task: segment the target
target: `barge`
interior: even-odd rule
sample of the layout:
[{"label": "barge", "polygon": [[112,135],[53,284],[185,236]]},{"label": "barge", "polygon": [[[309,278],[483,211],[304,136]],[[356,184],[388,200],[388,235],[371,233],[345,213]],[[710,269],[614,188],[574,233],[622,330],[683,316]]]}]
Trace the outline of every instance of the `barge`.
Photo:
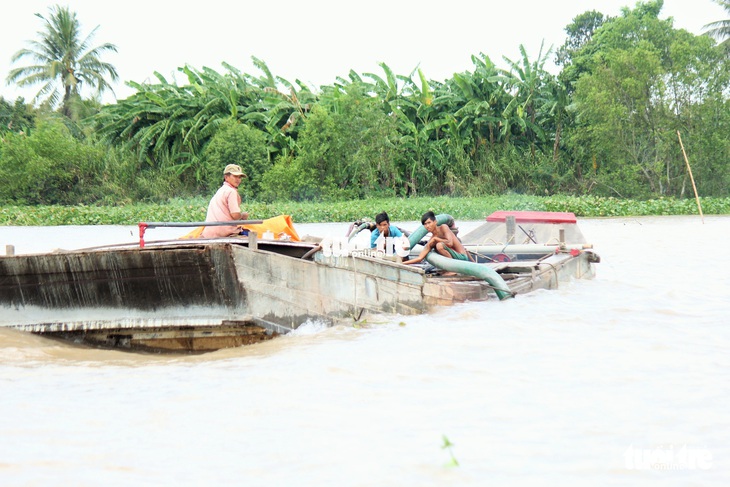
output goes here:
[{"label": "barge", "polygon": [[[332,241],[310,237],[302,239],[278,238],[267,232],[222,238],[143,241],[144,230],[154,225],[140,223],[140,242],[66,251],[0,257],[0,326],[96,346],[147,351],[202,352],[254,343],[288,333],[307,322],[318,321],[328,324],[352,323],[382,313],[412,315],[467,301],[503,300],[537,289],[556,289],[562,280],[592,278],[599,258],[581,234],[574,215],[566,213],[496,212],[481,226],[460,238],[474,261],[455,261],[430,252],[425,266],[400,264],[401,257],[369,249],[350,248],[343,240],[333,252]],[[421,226],[408,239],[411,254],[417,254],[426,235]],[[453,223],[449,215],[438,215],[439,223]]]}]

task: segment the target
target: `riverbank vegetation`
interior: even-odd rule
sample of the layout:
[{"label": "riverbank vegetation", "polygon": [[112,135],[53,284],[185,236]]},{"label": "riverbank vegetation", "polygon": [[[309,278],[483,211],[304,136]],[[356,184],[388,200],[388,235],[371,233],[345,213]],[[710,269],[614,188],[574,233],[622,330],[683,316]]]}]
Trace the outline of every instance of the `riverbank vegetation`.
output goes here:
[{"label": "riverbank vegetation", "polygon": [[[661,215],[698,215],[695,199],[662,198],[645,200],[618,199],[611,197],[583,196],[555,196],[545,197],[509,194],[496,196],[472,197],[451,197],[375,198],[334,202],[250,202],[244,205],[254,219],[264,219],[283,214],[290,215],[295,223],[334,222],[351,222],[365,218],[373,219],[378,212],[387,211],[392,221],[419,221],[425,211],[450,214],[459,220],[479,220],[498,210],[562,211],[575,213],[578,217],[607,217]],[[178,199],[163,204],[147,203],[117,206],[0,206],[0,225],[135,225],[140,222],[196,222],[205,220],[207,199],[199,197],[191,199]],[[700,199],[703,214],[730,214],[730,198],[704,197]]]},{"label": "riverbank vegetation", "polygon": [[[19,99],[12,103],[0,98],[0,217],[3,224],[132,223],[145,220],[202,221],[207,200],[221,183],[221,169],[228,163],[240,164],[248,175],[241,191],[247,209],[257,218],[290,213],[296,221],[349,221],[386,209],[395,220],[417,220],[425,209],[448,212],[460,218],[479,219],[495,209],[524,209],[570,211],[582,216],[685,214],[698,211],[688,161],[706,213],[730,213],[730,56],[714,39],[674,28],[672,19],[659,19],[663,0],[652,0],[626,9],[616,18],[591,10],[572,19],[564,46],[531,56],[522,48],[518,58],[498,67],[485,52],[472,55],[473,68],[443,81],[429,80],[421,70],[397,75],[383,62],[378,73],[355,73],[317,89],[273,75],[263,60],[253,59],[259,73],[245,73],[225,62],[222,71],[182,66],[183,85],[159,75],[154,83],[128,83],[138,91],[128,98],[103,106],[72,91],[58,108],[51,100],[37,108]],[[544,66],[552,58],[561,71],[553,75]]]}]

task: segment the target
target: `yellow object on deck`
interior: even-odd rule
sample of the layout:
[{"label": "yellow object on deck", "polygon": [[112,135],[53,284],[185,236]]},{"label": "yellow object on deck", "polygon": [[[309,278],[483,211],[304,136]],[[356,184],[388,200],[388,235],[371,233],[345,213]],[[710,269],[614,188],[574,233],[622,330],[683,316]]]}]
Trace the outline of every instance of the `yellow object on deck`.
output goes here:
[{"label": "yellow object on deck", "polygon": [[256,232],[259,238],[263,238],[263,235],[267,230],[273,233],[276,239],[280,239],[282,234],[288,235],[291,241],[300,241],[300,237],[294,228],[290,215],[280,215],[272,218],[263,220],[263,223],[257,224],[243,225],[242,227],[247,230]]},{"label": "yellow object on deck", "polygon": [[200,238],[205,227],[203,226],[199,226],[201,227],[197,227],[186,235],[179,237],[181,239],[191,239]]},{"label": "yellow object on deck", "polygon": [[[260,224],[241,225],[240,227],[251,232],[256,232],[259,238],[263,238],[263,234],[268,231],[272,232],[276,239],[280,239],[283,233],[292,241],[300,241],[298,234],[294,228],[290,215],[280,215],[265,220]],[[179,239],[190,239],[201,238],[204,226],[199,226]]]}]

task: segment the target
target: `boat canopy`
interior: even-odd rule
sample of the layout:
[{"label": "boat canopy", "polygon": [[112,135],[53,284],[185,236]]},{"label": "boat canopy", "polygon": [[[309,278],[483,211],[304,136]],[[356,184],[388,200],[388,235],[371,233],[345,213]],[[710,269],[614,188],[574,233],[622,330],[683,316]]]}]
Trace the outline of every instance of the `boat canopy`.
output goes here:
[{"label": "boat canopy", "polygon": [[573,212],[566,212],[525,211],[495,211],[485,219],[489,222],[505,222],[508,216],[514,216],[516,223],[539,223],[562,224],[574,224],[578,222]]},{"label": "boat canopy", "polygon": [[[460,238],[465,246],[476,245],[497,245],[530,244],[555,245],[560,243],[575,244],[585,244],[587,241],[578,227],[576,218],[573,213],[529,211],[497,211],[486,217],[486,222]],[[513,216],[515,220],[514,233],[510,233],[507,223],[508,216]],[[562,229],[564,234],[564,243],[560,239],[560,233]]]}]

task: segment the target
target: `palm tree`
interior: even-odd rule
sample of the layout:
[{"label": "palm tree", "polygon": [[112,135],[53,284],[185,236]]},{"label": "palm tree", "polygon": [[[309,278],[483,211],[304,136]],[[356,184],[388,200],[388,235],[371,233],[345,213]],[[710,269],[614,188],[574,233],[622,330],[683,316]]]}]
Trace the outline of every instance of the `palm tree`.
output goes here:
[{"label": "palm tree", "polygon": [[61,97],[61,109],[63,114],[70,117],[74,113],[73,104],[80,99],[80,92],[83,87],[95,89],[97,98],[107,89],[113,91],[105,76],[115,81],[119,78],[114,66],[101,61],[100,56],[107,51],[118,52],[115,45],[107,43],[91,48],[90,43],[98,26],[82,41],[80,37],[80,25],[75,12],[71,12],[68,7],[57,6],[49,8],[51,15],[47,18],[39,14],[34,14],[44,21],[44,30],[38,32],[39,39],[28,42],[30,48],[20,50],[12,56],[13,63],[27,57],[32,58],[37,64],[12,69],[7,78],[7,83],[15,83],[19,86],[29,86],[42,83],[42,87],[32,101],[36,102],[44,98],[54,107]]},{"label": "palm tree", "polygon": [[[724,39],[720,44],[721,47],[725,48],[727,52],[730,52],[730,19],[726,19],[710,23],[704,26],[704,29],[707,29],[706,34],[714,38],[718,41]],[[719,5],[730,15],[730,0],[713,0]]]}]

